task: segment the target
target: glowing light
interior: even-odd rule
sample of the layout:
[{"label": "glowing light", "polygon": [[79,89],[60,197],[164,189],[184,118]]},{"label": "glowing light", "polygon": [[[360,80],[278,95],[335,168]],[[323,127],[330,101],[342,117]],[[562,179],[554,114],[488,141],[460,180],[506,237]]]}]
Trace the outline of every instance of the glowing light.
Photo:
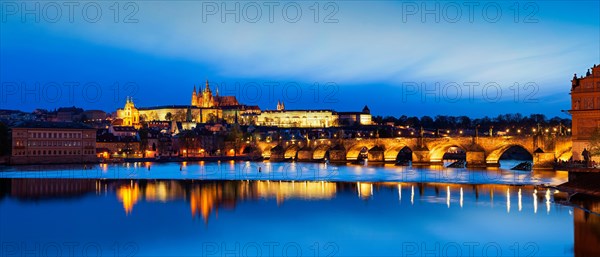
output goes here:
[{"label": "glowing light", "polygon": [[451,187],[447,186],[447,200],[446,198],[447,207],[450,208],[450,188]]},{"label": "glowing light", "polygon": [[401,184],[398,184],[398,189],[399,201],[401,201],[402,197],[402,188]]},{"label": "glowing light", "polygon": [[460,199],[459,203],[461,208],[463,207],[463,189],[461,186],[460,191]]},{"label": "glowing light", "polygon": [[547,213],[551,212],[550,211],[550,203],[551,205],[550,198],[551,198],[550,193],[550,189],[547,189],[545,196],[546,200],[546,205]]},{"label": "glowing light", "polygon": [[519,213],[522,209],[522,197],[521,188],[519,188],[518,193],[518,207]]},{"label": "glowing light", "polygon": [[358,192],[359,197],[365,199],[372,197],[373,193],[373,185],[370,183],[365,183],[357,182]]},{"label": "glowing light", "polygon": [[411,205],[415,204],[414,203],[414,186],[415,185],[411,186]]},{"label": "glowing light", "polygon": [[507,213],[510,213],[510,205],[511,207],[510,198],[510,190],[511,189],[507,188],[506,196],[507,202]]},{"label": "glowing light", "polygon": [[534,189],[533,196],[534,212],[535,213],[537,213],[537,209],[538,205],[537,200],[537,189]]}]

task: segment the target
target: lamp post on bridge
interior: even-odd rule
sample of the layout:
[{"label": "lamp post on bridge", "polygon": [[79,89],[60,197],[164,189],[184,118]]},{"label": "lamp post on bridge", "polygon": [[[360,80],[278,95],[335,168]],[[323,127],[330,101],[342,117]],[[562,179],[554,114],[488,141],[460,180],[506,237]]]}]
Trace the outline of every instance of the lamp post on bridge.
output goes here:
[{"label": "lamp post on bridge", "polygon": [[480,125],[481,124],[477,124],[475,130],[475,143],[479,142],[478,141],[478,132]]}]

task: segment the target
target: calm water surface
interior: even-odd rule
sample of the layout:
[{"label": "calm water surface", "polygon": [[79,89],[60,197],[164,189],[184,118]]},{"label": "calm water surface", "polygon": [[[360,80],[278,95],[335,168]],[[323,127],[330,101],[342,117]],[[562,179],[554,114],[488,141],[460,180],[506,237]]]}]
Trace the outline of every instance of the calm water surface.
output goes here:
[{"label": "calm water surface", "polygon": [[507,168],[515,166],[519,161],[504,161],[503,167],[478,170],[468,169],[456,169],[440,167],[429,167],[425,168],[396,166],[387,164],[378,166],[344,165],[338,165],[319,163],[281,163],[259,162],[227,162],[142,163],[103,164],[86,166],[59,165],[15,166],[0,168],[0,178],[78,178],[101,179],[160,179],[205,180],[276,180],[293,181],[357,181],[380,182],[384,181],[405,182],[441,182],[471,184],[506,184],[557,185],[567,181],[568,172],[540,171],[531,172],[525,171],[513,171]]},{"label": "calm water surface", "polygon": [[[100,256],[360,256],[368,255],[441,256],[571,256],[596,250],[600,241],[600,220],[597,215],[583,210],[578,206],[594,210],[600,209],[598,201],[586,198],[573,205],[558,204],[562,193],[535,185],[560,183],[566,180],[566,175],[561,173],[515,172],[502,169],[483,171],[440,169],[418,169],[388,166],[324,166],[320,164],[262,163],[222,163],[152,164],[128,164],[98,165],[90,167],[63,166],[35,167],[9,167],[0,172],[0,236],[2,256],[69,256],[73,255]],[[244,174],[246,179],[236,178],[235,171],[253,170]],[[333,175],[322,178],[320,171]],[[299,177],[293,181],[286,172]],[[265,180],[264,175],[272,176],[273,180]],[[262,169],[260,174],[255,170],[259,165]],[[307,175],[304,170],[314,172]]]}]

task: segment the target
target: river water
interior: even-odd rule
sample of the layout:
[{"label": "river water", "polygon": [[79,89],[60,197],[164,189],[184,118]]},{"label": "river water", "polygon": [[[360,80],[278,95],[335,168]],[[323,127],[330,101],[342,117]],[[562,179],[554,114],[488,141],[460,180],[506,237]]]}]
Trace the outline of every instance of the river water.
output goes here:
[{"label": "river water", "polygon": [[211,163],[195,162],[191,163],[151,163],[105,164],[85,166],[17,166],[0,168],[0,244],[2,256],[325,256],[573,256],[582,256],[596,253],[600,236],[599,202],[595,199],[584,198],[565,203],[563,193],[549,187],[567,181],[567,172],[533,172],[513,171],[503,168],[479,170],[385,166],[333,165],[310,163],[231,162]]}]

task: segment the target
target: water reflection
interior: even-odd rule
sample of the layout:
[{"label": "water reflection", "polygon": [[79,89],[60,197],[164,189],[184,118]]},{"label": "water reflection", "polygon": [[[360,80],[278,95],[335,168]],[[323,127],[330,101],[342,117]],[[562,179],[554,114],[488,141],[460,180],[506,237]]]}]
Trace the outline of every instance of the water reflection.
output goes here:
[{"label": "water reflection", "polygon": [[[538,187],[529,185],[520,186],[487,184],[477,185],[468,185],[441,183],[424,183],[382,182],[374,183],[358,182],[354,183],[346,182],[307,181],[300,182],[292,181],[201,181],[179,180],[105,180],[41,179],[4,179],[0,181],[10,186],[4,188],[4,193],[11,197],[26,200],[34,200],[81,196],[92,192],[98,195],[111,195],[112,190],[118,202],[122,203],[125,214],[130,214],[138,202],[165,202],[179,200],[185,200],[189,202],[192,216],[200,215],[204,220],[214,211],[220,208],[234,208],[237,202],[252,199],[275,199],[278,206],[290,199],[317,200],[325,200],[334,198],[338,193],[354,192],[358,198],[368,201],[377,195],[377,191],[396,189],[399,203],[403,201],[402,194],[410,194],[410,204],[415,205],[415,196],[421,201],[435,203],[442,199],[447,208],[451,208],[453,203],[457,203],[461,209],[464,205],[465,192],[476,200],[487,201],[492,208],[496,203],[504,205],[508,214],[511,210],[512,191],[517,191],[517,203],[519,212],[523,209],[523,193],[533,196],[524,201],[530,201],[533,206],[532,212],[537,213],[538,200],[545,199],[546,214],[551,213],[553,202],[553,193],[547,187],[538,192]],[[503,201],[499,202],[494,195],[503,195]],[[415,186],[419,193],[415,194]],[[445,190],[442,194],[440,189]]]},{"label": "water reflection", "polygon": [[575,256],[600,256],[600,199],[583,196],[572,200],[575,207],[573,211],[574,223],[574,248]]},{"label": "water reflection", "polygon": [[134,185],[128,185],[130,186],[123,185],[118,188],[116,192],[117,197],[118,199],[123,205],[124,210],[126,214],[132,213],[133,207],[139,200],[139,188],[137,184]]},{"label": "water reflection", "polygon": [[[600,244],[600,218],[596,213],[600,213],[600,202],[596,199],[574,199],[570,206],[556,205],[554,197],[557,191],[530,185],[506,185],[488,184],[472,185],[441,183],[369,182],[286,181],[251,181],[143,180],[0,179],[0,199],[13,199],[26,204],[30,202],[53,202],[47,200],[74,199],[82,203],[96,199],[103,199],[119,205],[119,210],[113,210],[112,215],[121,217],[121,225],[148,215],[153,211],[170,213],[169,218],[180,220],[200,220],[207,226],[211,224],[220,225],[231,222],[238,224],[237,219],[246,219],[243,215],[253,215],[257,210],[250,211],[248,206],[258,204],[257,208],[263,209],[266,213],[279,211],[291,217],[303,209],[303,215],[309,215],[311,208],[321,202],[342,208],[361,202],[372,216],[358,216],[359,220],[368,217],[380,217],[374,214],[386,210],[400,218],[417,211],[417,220],[407,219],[407,223],[416,222],[425,230],[430,229],[432,234],[465,229],[465,227],[454,227],[447,224],[435,229],[435,223],[448,219],[455,223],[463,219],[490,219],[502,226],[506,222],[514,222],[511,232],[519,235],[522,224],[535,224],[541,228],[566,226],[560,219],[572,211],[574,232],[556,229],[557,233],[540,235],[540,239],[556,237],[563,242],[574,242],[572,248],[565,255],[590,256],[599,256],[600,252],[596,246]],[[538,213],[538,201],[544,201],[546,212]],[[177,212],[173,206],[180,206],[179,202],[185,205],[185,212]],[[256,222],[268,227],[269,222],[254,218]],[[318,223],[322,226],[331,226],[335,220],[329,220],[330,223]],[[298,220],[291,220],[286,224],[293,227]],[[220,211],[226,211],[226,216],[217,215]],[[360,210],[348,213],[360,215]],[[536,242],[537,236],[529,240]],[[7,201],[0,201],[2,207]],[[313,232],[320,232],[317,226]],[[574,238],[568,239],[573,232]],[[158,220],[154,222],[171,222]],[[178,205],[163,205],[172,203]],[[480,235],[468,234],[476,237]],[[534,234],[538,232],[527,231]]]}]

